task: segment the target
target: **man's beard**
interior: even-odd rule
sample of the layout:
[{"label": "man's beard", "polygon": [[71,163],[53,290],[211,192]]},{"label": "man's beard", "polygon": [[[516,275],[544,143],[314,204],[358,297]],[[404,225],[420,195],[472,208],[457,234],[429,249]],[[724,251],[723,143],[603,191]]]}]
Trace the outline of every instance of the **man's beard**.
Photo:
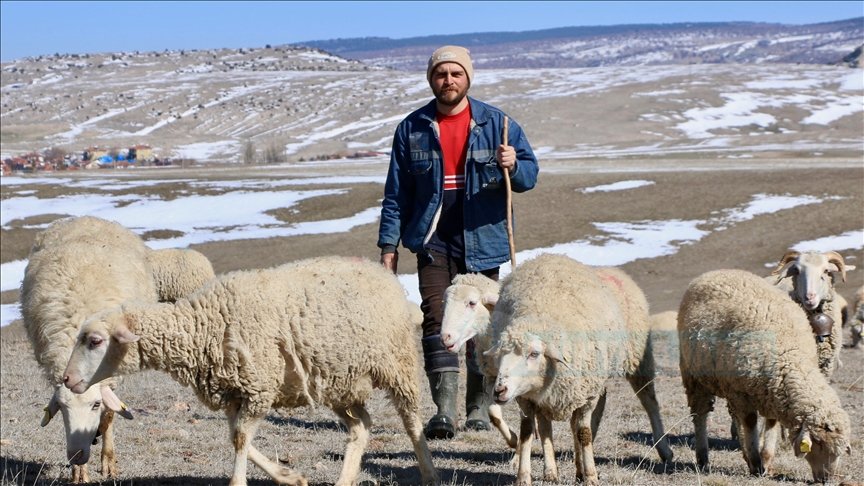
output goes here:
[{"label": "man's beard", "polygon": [[437,102],[445,106],[453,107],[457,105],[464,99],[467,94],[467,90],[461,92],[457,89],[447,88],[449,89],[443,89],[435,93],[434,92]]}]

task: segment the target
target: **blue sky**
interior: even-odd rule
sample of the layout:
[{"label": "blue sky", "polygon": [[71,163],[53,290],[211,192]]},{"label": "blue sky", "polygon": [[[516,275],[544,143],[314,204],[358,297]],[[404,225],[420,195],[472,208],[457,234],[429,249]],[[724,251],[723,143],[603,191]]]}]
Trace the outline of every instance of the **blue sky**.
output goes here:
[{"label": "blue sky", "polygon": [[598,2],[536,1],[377,1],[218,2],[120,1],[0,1],[0,60],[9,61],[23,57],[59,53],[79,53],[254,47],[295,43],[312,40],[373,36],[397,38],[443,34],[500,31],[518,31],[570,26],[687,22],[748,21],[801,24],[839,20],[864,16],[864,1],[849,1],[617,1]]}]

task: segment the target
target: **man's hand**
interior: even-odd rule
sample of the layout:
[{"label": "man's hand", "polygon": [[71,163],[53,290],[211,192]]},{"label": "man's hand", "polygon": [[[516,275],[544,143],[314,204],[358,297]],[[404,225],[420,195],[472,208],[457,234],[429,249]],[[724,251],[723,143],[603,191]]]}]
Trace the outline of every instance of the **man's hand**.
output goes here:
[{"label": "man's hand", "polygon": [[380,261],[383,267],[389,270],[396,275],[397,270],[398,260],[398,253],[394,252],[395,253],[387,253],[381,254]]},{"label": "man's hand", "polygon": [[511,171],[515,170],[516,162],[516,152],[513,146],[503,144],[498,146],[496,153],[496,158],[500,167]]}]

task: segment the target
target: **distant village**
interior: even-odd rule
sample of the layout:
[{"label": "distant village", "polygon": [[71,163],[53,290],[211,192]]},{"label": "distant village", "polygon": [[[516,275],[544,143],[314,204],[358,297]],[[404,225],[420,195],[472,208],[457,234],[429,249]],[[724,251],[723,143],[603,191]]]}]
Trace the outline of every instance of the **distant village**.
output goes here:
[{"label": "distant village", "polygon": [[66,170],[126,168],[140,166],[169,166],[173,163],[171,159],[161,159],[154,154],[152,148],[147,145],[140,144],[124,149],[112,149],[101,147],[89,147],[78,154],[55,148],[51,148],[41,152],[33,152],[13,157],[7,158],[2,161],[2,175],[9,175],[15,172],[23,173],[61,171]]}]

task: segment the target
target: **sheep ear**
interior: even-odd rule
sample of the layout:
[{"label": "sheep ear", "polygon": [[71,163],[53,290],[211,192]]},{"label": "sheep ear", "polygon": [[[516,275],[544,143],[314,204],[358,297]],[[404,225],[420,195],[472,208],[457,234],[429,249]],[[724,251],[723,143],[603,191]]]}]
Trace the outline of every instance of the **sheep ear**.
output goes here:
[{"label": "sheep ear", "polygon": [[812,447],[812,440],[806,426],[803,426],[793,441],[793,450],[796,457],[801,457],[811,451]]},{"label": "sheep ear", "polygon": [[499,296],[499,292],[484,292],[482,296],[482,300],[481,301],[483,305],[487,307],[491,312],[494,308],[497,303]]},{"label": "sheep ear", "polygon": [[552,343],[546,343],[545,348],[544,355],[548,358],[553,360],[558,363],[563,364],[567,368],[573,371],[573,369],[558,348],[556,344]]},{"label": "sheep ear", "polygon": [[482,353],[485,356],[494,357],[498,355],[500,351],[501,347],[499,342],[496,345]]},{"label": "sheep ear", "polygon": [[125,325],[121,325],[115,330],[112,336],[121,344],[127,344],[131,343],[136,342],[140,339],[140,337],[128,329]]},{"label": "sheep ear", "polygon": [[112,335],[120,344],[127,344],[136,342],[141,338],[129,329],[134,322],[130,316],[126,313],[124,322],[117,325]]},{"label": "sheep ear", "polygon": [[57,399],[56,388],[63,385],[55,385],[55,392],[49,402],[44,408],[44,413],[40,426],[44,427],[51,421],[54,416],[59,410],[59,403]]},{"label": "sheep ear", "polygon": [[107,407],[127,419],[133,419],[133,416],[124,402],[122,402],[108,385],[102,383],[101,388],[101,394],[103,402]]}]

